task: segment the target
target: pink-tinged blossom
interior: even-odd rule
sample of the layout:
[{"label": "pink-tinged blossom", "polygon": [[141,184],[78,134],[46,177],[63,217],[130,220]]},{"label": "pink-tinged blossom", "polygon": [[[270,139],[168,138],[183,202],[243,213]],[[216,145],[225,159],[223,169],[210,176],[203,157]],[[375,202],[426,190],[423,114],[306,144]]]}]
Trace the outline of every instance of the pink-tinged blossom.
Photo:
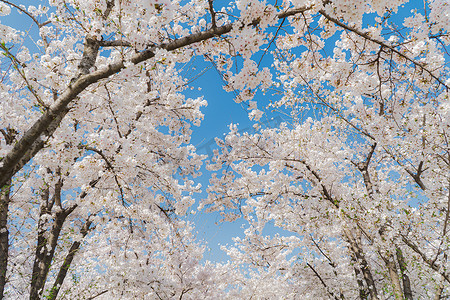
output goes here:
[{"label": "pink-tinged blossom", "polygon": [[[447,1],[435,0],[419,5],[402,0],[351,1],[287,0],[282,1],[240,0],[227,4],[204,0],[173,1],[165,0],[50,0],[47,5],[9,5],[0,0],[0,16],[8,16],[14,9],[19,19],[32,27],[29,31],[11,27],[7,17],[0,25],[1,55],[0,86],[0,176],[3,181],[0,205],[0,289],[4,298],[193,299],[382,299],[387,298],[426,299],[443,297],[449,293],[449,145],[449,6]],[[204,108],[211,99],[186,93],[194,87],[186,71],[195,57],[203,57],[215,67],[223,80],[225,89],[247,108],[255,132],[241,132],[238,125],[231,124],[229,133],[218,141],[207,167],[211,174],[208,184],[200,184],[199,175],[205,159],[191,143],[192,132],[202,123]],[[203,260],[206,248],[188,216],[199,211],[216,211],[226,222],[244,221],[243,232],[237,232],[232,244],[222,246],[231,261],[223,264]],[[270,129],[259,121],[282,114],[284,122]],[[198,203],[200,191],[208,194]],[[264,92],[271,102],[266,106]]]}]

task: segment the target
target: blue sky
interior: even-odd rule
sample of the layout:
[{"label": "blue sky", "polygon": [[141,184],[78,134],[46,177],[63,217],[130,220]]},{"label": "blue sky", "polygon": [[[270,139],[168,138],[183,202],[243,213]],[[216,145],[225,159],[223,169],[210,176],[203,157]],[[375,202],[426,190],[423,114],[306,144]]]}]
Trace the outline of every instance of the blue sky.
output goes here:
[{"label": "blue sky", "polygon": [[[204,60],[203,57],[197,57],[191,67],[196,68],[188,70],[187,76],[195,76],[206,69],[208,70],[190,84],[196,89],[186,92],[186,96],[192,98],[202,96],[208,101],[208,106],[201,109],[205,116],[203,121],[199,127],[192,127],[193,131],[191,143],[196,146],[200,154],[210,154],[215,147],[214,137],[223,137],[228,130],[229,123],[240,123],[240,128],[247,129],[251,129],[251,123],[247,116],[246,104],[239,104],[234,101],[234,94],[225,92],[222,87],[224,84],[219,75],[211,63]],[[232,237],[237,235],[242,231],[241,227],[242,223],[238,221],[234,223],[219,223],[220,217],[217,213],[208,213],[198,212],[194,215],[186,217],[190,220],[195,223],[198,239],[206,242],[211,249],[205,253],[205,259],[215,261],[223,261],[227,259],[226,255],[219,248],[219,244],[232,243]],[[31,30],[33,36],[38,27],[32,22],[23,22],[24,16],[18,14],[16,10],[12,8],[11,15],[1,18],[1,23],[7,25],[26,31]],[[204,174],[196,179],[198,183],[199,181],[206,190],[208,184],[209,172],[203,167],[201,171]],[[197,203],[193,208],[195,211],[195,207],[202,198],[206,197],[206,193],[197,195]],[[32,52],[34,47],[28,40],[26,43]],[[35,5],[43,3],[39,1]]]},{"label": "blue sky", "polygon": [[[218,73],[211,64],[198,57],[195,63],[197,71],[209,67],[211,68],[191,84],[196,87],[202,87],[201,91],[195,90],[186,94],[190,96],[196,96],[203,95],[208,102],[208,106],[202,109],[205,117],[200,127],[194,129],[191,141],[197,148],[200,154],[209,154],[216,146],[213,141],[215,137],[222,137],[229,131],[227,126],[231,123],[239,123],[239,129],[243,131],[252,131],[252,124],[247,115],[246,104],[239,104],[234,102],[234,94],[225,92],[222,88],[224,84]],[[244,221],[238,220],[234,223],[218,223],[221,217],[216,213],[197,212],[196,216],[190,216],[191,221],[195,222],[199,239],[206,240],[209,250],[205,254],[205,259],[213,261],[225,261],[229,258],[220,248],[219,244],[233,244],[232,237],[237,236],[243,236],[243,231],[241,227],[246,225]],[[399,11],[400,18],[393,19],[401,28],[404,17],[411,15],[411,10],[417,6],[417,1],[411,1]],[[287,119],[282,114],[268,116],[266,115],[260,120],[268,127],[274,127]],[[258,102],[258,108],[263,109],[265,103],[277,96],[263,95],[259,92],[255,98]],[[334,43],[340,33],[340,32],[327,41],[325,51],[332,56]],[[203,176],[197,178],[203,187],[207,187],[210,173],[202,167]],[[272,59],[270,52],[266,52],[262,65],[270,66]],[[283,234],[282,230],[268,226],[264,233],[269,234],[279,233]],[[377,14],[371,14],[364,17],[364,23],[371,24]],[[199,201],[206,196],[205,192],[197,196]],[[271,122],[269,117],[274,117]]]},{"label": "blue sky", "polygon": [[[208,107],[203,107],[202,110],[205,116],[201,126],[193,128],[191,143],[197,147],[199,153],[210,155],[212,150],[216,147],[214,140],[215,136],[221,138],[229,131],[228,127],[230,123],[239,124],[239,128],[244,131],[252,131],[253,122],[248,119],[247,103],[239,104],[234,101],[235,94],[225,92],[222,88],[224,84],[219,74],[211,63],[206,61],[201,57],[197,57],[193,64],[196,70],[191,70],[188,74],[197,74],[208,68],[201,76],[191,83],[195,90],[185,92],[187,97],[194,97],[203,96],[208,103]],[[216,261],[227,261],[227,256],[219,249],[219,244],[233,244],[232,237],[237,236],[242,236],[242,229],[243,221],[239,220],[233,223],[219,223],[220,217],[217,213],[210,213],[198,212],[187,217],[195,223],[199,239],[205,241],[210,249],[205,254],[205,259]],[[29,29],[36,30],[36,26],[32,26],[31,22],[27,24],[17,22],[17,14],[13,13],[9,18],[2,18],[2,23],[13,23],[23,29]],[[267,127],[273,127],[284,121],[284,117],[279,114],[271,121],[265,116],[260,120]],[[201,183],[205,190],[208,185],[210,173],[203,167],[200,171],[204,174],[196,179]],[[264,96],[259,92],[255,98],[259,104],[260,110],[268,100],[274,98],[269,94]],[[263,65],[270,66],[272,59],[269,51],[264,57]],[[411,2],[402,12],[403,16],[407,15],[414,6]],[[205,192],[197,196],[198,202],[206,196]],[[216,7],[222,5],[221,1],[215,1]],[[331,46],[326,52],[332,53]],[[39,1],[35,4],[43,3]]]},{"label": "blue sky", "polygon": [[[222,88],[224,84],[219,74],[214,68],[210,62],[204,61],[202,57],[198,57],[195,62],[195,66],[198,72],[206,68],[210,68],[200,77],[190,85],[201,88],[200,92],[196,88],[192,91],[187,92],[187,96],[192,97],[203,95],[204,99],[208,101],[208,106],[201,109],[204,114],[204,119],[199,127],[193,127],[193,132],[191,142],[197,149],[199,154],[203,154],[208,155],[207,160],[211,158],[212,150],[217,148],[215,141],[215,137],[222,138],[225,134],[229,132],[229,123],[239,124],[239,129],[243,131],[253,131],[253,123],[248,119],[247,103],[238,104],[234,101],[235,95],[231,92],[225,92]],[[232,223],[225,222],[223,223],[219,222],[221,218],[218,213],[197,212],[187,218],[195,223],[198,238],[207,242],[208,249],[205,253],[204,259],[218,262],[228,260],[227,255],[220,249],[220,245],[233,244],[232,238],[236,236],[242,236],[243,231],[242,227],[245,222],[238,220]],[[202,175],[196,179],[201,183],[204,190],[208,185],[210,173],[203,166],[201,170]],[[268,126],[276,125],[282,120],[278,117],[269,122],[263,118],[261,122]],[[198,202],[208,195],[204,192],[197,196]]]}]

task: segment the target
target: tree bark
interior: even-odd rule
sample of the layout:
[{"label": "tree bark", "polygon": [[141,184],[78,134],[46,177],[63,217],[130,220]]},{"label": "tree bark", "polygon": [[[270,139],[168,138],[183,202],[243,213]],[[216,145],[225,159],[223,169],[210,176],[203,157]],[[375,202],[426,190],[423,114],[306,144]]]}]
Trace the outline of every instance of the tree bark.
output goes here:
[{"label": "tree bark", "polygon": [[367,299],[368,295],[370,300],[374,300],[379,299],[377,290],[373,276],[368,263],[365,257],[363,249],[360,246],[358,242],[353,235],[348,229],[344,229],[344,236],[349,244],[349,249],[354,262],[357,264],[357,268],[355,268],[356,276],[360,271],[362,274],[365,282],[368,288],[361,289],[362,286],[360,282],[358,284],[360,287],[360,299]]},{"label": "tree bark", "polygon": [[65,220],[69,213],[66,210],[61,212],[57,212],[54,223],[50,232],[50,236],[47,240],[44,236],[45,231],[38,233],[38,244],[36,250],[31,283],[30,300],[35,300],[39,299],[43,292],[43,290],[47,277],[54,255],[57,243],[61,231]]},{"label": "tree bark", "polygon": [[[92,56],[98,52],[99,42],[94,40],[90,37],[86,37],[85,46],[87,51],[83,55],[79,68],[81,75],[72,79],[71,83],[67,88],[49,108],[24,134],[16,143],[0,163],[0,187],[2,187],[27,163],[41,150],[44,144],[42,137],[48,131],[52,133],[57,129],[68,110],[68,105],[72,102],[89,86],[103,79],[105,79],[119,72],[125,68],[125,62],[121,61],[111,64],[104,68],[85,74],[90,71],[94,65],[89,66],[88,62],[90,63],[95,62]],[[156,46],[138,53],[133,56],[128,60],[132,63],[137,64],[146,61],[155,56],[156,49],[164,49],[168,51],[172,51],[225,34],[231,31],[233,27],[233,22],[225,25],[189,35],[173,41]],[[279,14],[278,18],[284,18],[298,14],[311,9],[311,7],[303,7],[286,11]],[[47,130],[51,127],[55,128],[52,130]],[[29,151],[31,147],[34,151]]]},{"label": "tree bark", "polygon": [[[52,214],[52,209],[55,203],[60,205],[61,199],[62,182],[60,179],[55,186],[55,193],[49,202],[49,190],[44,190],[40,214],[38,225],[38,236],[31,281],[30,300],[35,300],[40,299],[55,252],[58,241],[62,228],[67,217],[76,207],[76,205],[64,210],[60,206],[58,211]],[[46,221],[46,215],[53,215],[55,219],[49,232],[48,233],[48,237],[46,237],[47,232],[46,227],[48,225],[48,221]]]},{"label": "tree bark", "polygon": [[386,265],[388,268],[390,278],[393,289],[395,299],[402,300],[403,298],[403,294],[400,282],[400,277],[399,279],[396,263],[394,259],[393,255],[389,255],[387,259],[385,261]]},{"label": "tree bark", "polygon": [[[66,256],[57,276],[50,293],[47,298],[49,300],[55,300],[57,296],[64,281],[71,264],[81,244],[81,241],[74,241]],[[91,227],[92,222],[88,220],[84,225],[81,230],[82,237],[84,238],[90,230],[90,225]]]},{"label": "tree bark", "polygon": [[407,268],[406,269],[407,266],[401,250],[400,248],[397,248],[396,252],[402,278],[404,299],[409,300],[413,300],[413,298],[409,276],[406,274]]},{"label": "tree bark", "polygon": [[4,291],[6,283],[6,276],[8,263],[9,239],[9,232],[7,227],[8,213],[8,208],[10,200],[10,187],[11,181],[8,181],[6,185],[1,189],[0,202],[0,299],[3,299]]}]

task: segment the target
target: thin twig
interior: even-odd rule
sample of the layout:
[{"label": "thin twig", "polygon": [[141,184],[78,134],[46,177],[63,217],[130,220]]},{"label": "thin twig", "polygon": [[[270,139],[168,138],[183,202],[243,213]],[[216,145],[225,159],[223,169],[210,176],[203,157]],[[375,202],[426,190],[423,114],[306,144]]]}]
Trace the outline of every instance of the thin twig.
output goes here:
[{"label": "thin twig", "polygon": [[32,19],[34,23],[36,23],[39,28],[40,28],[50,23],[50,21],[46,21],[42,23],[39,22],[33,15],[23,8],[18,5],[6,0],[0,0],[2,2],[12,6],[20,11],[25,14]]},{"label": "thin twig", "polygon": [[412,63],[419,68],[427,73],[440,84],[445,87],[449,91],[450,87],[445,83],[431,71],[426,68],[425,65],[413,59],[396,49],[394,47],[372,37],[368,33],[364,33],[357,29],[348,25],[329,15],[323,10],[320,10],[319,13],[332,22],[341,27],[358,35],[359,36],[364,38],[381,46],[390,50],[399,56]]}]

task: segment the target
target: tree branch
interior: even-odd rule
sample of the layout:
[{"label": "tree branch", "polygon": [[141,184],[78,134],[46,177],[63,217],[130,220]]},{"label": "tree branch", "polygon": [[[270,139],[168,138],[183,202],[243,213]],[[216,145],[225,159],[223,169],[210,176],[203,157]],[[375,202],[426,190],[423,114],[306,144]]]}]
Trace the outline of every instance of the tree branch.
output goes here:
[{"label": "tree branch", "polygon": [[7,224],[8,218],[8,210],[10,201],[11,183],[10,180],[4,187],[0,189],[0,299],[2,299],[4,295],[4,290],[6,283],[6,275],[8,267],[9,253],[9,233]]},{"label": "tree branch", "polygon": [[217,27],[216,24],[216,14],[213,7],[213,0],[208,0],[210,13],[211,15],[212,28],[216,28]]},{"label": "tree branch", "polygon": [[431,71],[426,68],[425,65],[411,58],[398,50],[394,47],[372,37],[369,34],[361,32],[361,31],[348,25],[329,15],[323,10],[320,10],[319,13],[323,15],[325,18],[339,26],[358,35],[359,36],[390,50],[394,53],[415,65],[417,67],[429,74],[436,81],[447,89],[447,92],[450,88],[450,87],[438,77]]},{"label": "tree branch", "polygon": [[428,266],[439,274],[441,274],[444,279],[449,283],[450,283],[450,278],[449,276],[445,271],[441,271],[442,268],[426,256],[426,254],[421,251],[417,246],[406,238],[407,237],[402,236],[402,241],[410,248],[415,252],[421,256],[423,260]]},{"label": "tree branch", "polygon": [[371,144],[371,148],[368,155],[367,156],[366,160],[364,162],[356,163],[352,161],[352,162],[358,169],[361,173],[362,173],[365,186],[369,197],[372,198],[374,193],[373,186],[368,170],[369,165],[371,161],[371,159],[375,151],[377,144],[378,143]]},{"label": "tree branch", "polygon": [[98,43],[100,47],[131,47],[134,46],[130,43],[126,41],[118,40],[110,40],[112,41],[105,40],[101,40],[103,41],[99,41]]},{"label": "tree branch", "polygon": [[413,300],[412,290],[411,289],[411,285],[409,277],[406,273],[407,269],[407,265],[400,248],[397,248],[396,251],[397,258],[400,269],[400,272],[402,277],[403,289],[403,293],[406,300]]},{"label": "tree branch", "polygon": [[12,6],[32,19],[32,20],[39,28],[46,25],[50,23],[50,21],[48,21],[41,23],[30,13],[29,12],[18,5],[6,0],[0,0],[2,2]]},{"label": "tree branch", "polygon": [[[42,296],[43,290],[51,265],[62,228],[67,217],[74,211],[77,206],[76,204],[66,209],[62,209],[52,212],[53,204],[56,198],[61,197],[61,192],[62,182],[60,179],[55,186],[55,193],[51,203],[48,202],[48,188],[44,196],[45,203],[42,203],[38,222],[38,235],[31,281],[30,299],[38,299]],[[47,235],[46,232],[47,219],[46,215],[54,215],[54,220],[52,226]]]},{"label": "tree branch", "polygon": [[[59,271],[52,288],[50,293],[46,298],[50,300],[55,300],[58,294],[66,276],[72,262],[74,258],[76,253],[81,245],[81,241],[76,241],[72,243],[72,244],[69,250]],[[93,222],[88,219],[82,227],[80,232],[83,238],[87,235],[92,228],[90,227]]]},{"label": "tree branch", "polygon": [[[68,110],[67,107],[73,101],[88,87],[94,83],[111,76],[119,72],[125,68],[125,62],[121,61],[113,63],[102,69],[93,71],[90,73],[83,73],[91,71],[92,66],[88,68],[87,62],[93,62],[93,54],[98,50],[99,42],[88,36],[85,45],[86,49],[92,48],[83,57],[80,67],[81,75],[73,79],[68,87],[50,107],[31,127],[14,146],[8,153],[0,163],[0,187],[2,187],[29,161],[42,149],[43,143],[39,142],[41,135],[52,125],[57,128]],[[218,36],[225,34],[231,31],[233,27],[233,23],[225,25],[189,35],[179,39],[159,45],[143,51],[132,56],[129,62],[136,64],[142,63],[155,56],[155,51],[159,49],[163,49],[167,51],[172,51]],[[279,14],[277,18],[283,18],[311,9],[306,7],[292,10]],[[33,147],[32,151],[28,150]]]},{"label": "tree branch", "polygon": [[334,294],[326,284],[320,275],[311,264],[307,263],[305,264],[312,270],[315,275],[320,281],[325,288],[328,294],[336,300],[343,299],[345,299],[342,294],[340,295],[341,297],[339,298],[335,295]]},{"label": "tree branch", "polygon": [[[370,299],[378,299],[378,293],[376,287],[375,281],[372,275],[372,272],[366,258],[363,250],[353,235],[348,229],[344,228],[344,234],[345,238],[349,244],[349,250],[351,251],[351,255],[356,264],[360,267],[360,270],[367,285],[367,288],[370,295]],[[360,295],[367,295],[366,289],[361,290],[361,284],[360,286]],[[359,270],[355,268],[356,275],[358,275]]]}]

